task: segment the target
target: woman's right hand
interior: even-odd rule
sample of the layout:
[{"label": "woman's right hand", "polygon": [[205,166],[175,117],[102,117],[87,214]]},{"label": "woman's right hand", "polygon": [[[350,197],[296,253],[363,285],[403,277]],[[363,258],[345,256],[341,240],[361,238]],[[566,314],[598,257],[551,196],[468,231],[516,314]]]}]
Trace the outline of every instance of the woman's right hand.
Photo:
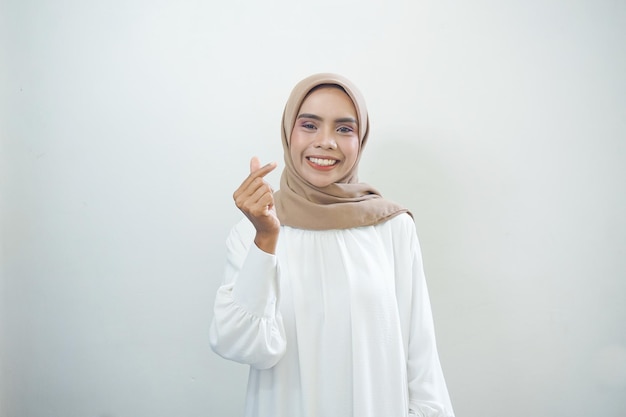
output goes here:
[{"label": "woman's right hand", "polygon": [[263,178],[277,167],[276,162],[272,162],[261,167],[258,157],[253,157],[250,162],[250,174],[233,194],[233,197],[237,206],[251,222],[254,226],[256,230],[255,244],[262,250],[271,254],[275,253],[276,246],[280,229],[280,224],[274,206],[273,191],[270,185]]}]

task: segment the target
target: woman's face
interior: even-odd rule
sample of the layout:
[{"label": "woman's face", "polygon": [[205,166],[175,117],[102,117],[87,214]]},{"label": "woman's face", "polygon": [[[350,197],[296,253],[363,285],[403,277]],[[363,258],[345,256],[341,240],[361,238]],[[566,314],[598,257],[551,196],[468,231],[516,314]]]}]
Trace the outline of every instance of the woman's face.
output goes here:
[{"label": "woman's face", "polygon": [[322,87],[310,93],[301,106],[291,134],[289,147],[291,156],[295,169],[301,177],[313,185],[320,188],[342,181],[353,167],[357,160],[359,149],[359,141],[358,123],[355,106],[347,94],[339,88],[329,87]]}]

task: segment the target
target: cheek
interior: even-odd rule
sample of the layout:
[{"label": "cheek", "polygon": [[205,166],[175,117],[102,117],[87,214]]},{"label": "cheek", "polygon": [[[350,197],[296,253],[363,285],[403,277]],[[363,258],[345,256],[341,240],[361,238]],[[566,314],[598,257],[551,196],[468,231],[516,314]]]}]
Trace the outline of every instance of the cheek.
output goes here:
[{"label": "cheek", "polygon": [[300,154],[302,150],[301,141],[298,135],[294,132],[291,136],[289,144],[289,150],[292,161],[297,162],[299,159],[299,154]]},{"label": "cheek", "polygon": [[347,162],[350,167],[354,165],[358,157],[359,149],[359,142],[358,138],[354,138],[345,143],[343,148],[343,152]]}]

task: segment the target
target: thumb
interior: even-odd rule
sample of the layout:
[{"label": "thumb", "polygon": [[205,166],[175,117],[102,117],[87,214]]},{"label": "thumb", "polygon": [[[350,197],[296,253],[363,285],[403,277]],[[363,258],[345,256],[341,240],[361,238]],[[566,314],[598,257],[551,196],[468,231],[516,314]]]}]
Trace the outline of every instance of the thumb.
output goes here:
[{"label": "thumb", "polygon": [[258,157],[254,156],[250,161],[250,173],[251,173],[259,169],[261,165]]}]

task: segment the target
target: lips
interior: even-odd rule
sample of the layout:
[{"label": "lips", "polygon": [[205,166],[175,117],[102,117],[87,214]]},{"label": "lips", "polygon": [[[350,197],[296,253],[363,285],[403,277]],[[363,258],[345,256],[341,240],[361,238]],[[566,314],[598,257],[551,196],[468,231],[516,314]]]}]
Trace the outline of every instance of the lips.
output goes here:
[{"label": "lips", "polygon": [[327,167],[331,167],[337,164],[339,161],[335,159],[330,158],[314,157],[308,157],[306,158],[311,164],[326,168]]}]

